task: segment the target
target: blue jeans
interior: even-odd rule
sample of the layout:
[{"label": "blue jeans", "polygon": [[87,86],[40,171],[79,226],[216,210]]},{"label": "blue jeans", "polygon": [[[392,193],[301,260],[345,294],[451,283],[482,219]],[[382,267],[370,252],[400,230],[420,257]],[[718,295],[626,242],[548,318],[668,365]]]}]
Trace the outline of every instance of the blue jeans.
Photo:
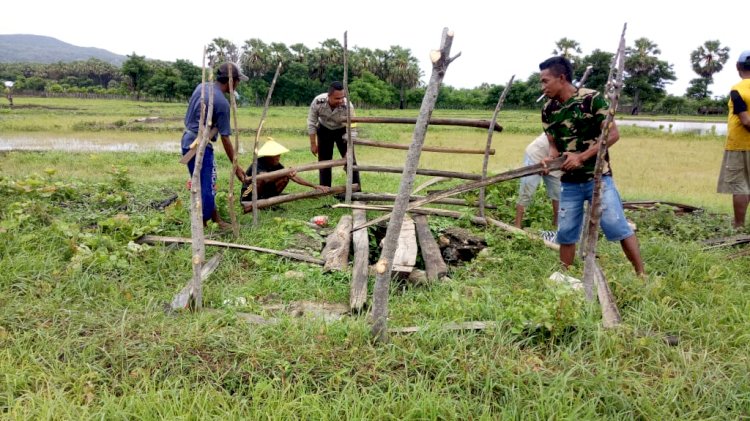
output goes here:
[{"label": "blue jeans", "polygon": [[[216,206],[215,204],[216,184],[217,175],[214,160],[214,152],[212,147],[207,146],[204,153],[203,162],[200,174],[201,190],[201,201],[203,217],[204,222],[211,219]],[[192,177],[195,165],[195,157],[187,163],[189,175]],[[182,154],[185,155],[189,149],[182,147]]]},{"label": "blue jeans", "polygon": [[[557,242],[562,245],[575,244],[580,238],[583,223],[584,211],[584,200],[590,203],[593,191],[594,180],[583,183],[562,183],[557,236]],[[602,176],[602,193],[601,200],[602,212],[600,220],[600,225],[608,241],[620,241],[626,239],[634,234],[627,222],[619,194],[611,176]]]}]

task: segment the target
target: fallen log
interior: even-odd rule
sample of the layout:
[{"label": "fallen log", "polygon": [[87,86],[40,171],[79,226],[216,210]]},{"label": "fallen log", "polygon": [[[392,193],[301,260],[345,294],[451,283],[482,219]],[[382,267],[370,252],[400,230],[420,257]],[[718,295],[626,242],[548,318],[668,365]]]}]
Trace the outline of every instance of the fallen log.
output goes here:
[{"label": "fallen log", "polygon": [[626,209],[640,210],[643,209],[653,209],[660,205],[664,205],[671,206],[677,208],[676,213],[690,213],[703,211],[703,208],[696,207],[689,205],[672,202],[664,201],[628,201],[623,203],[623,208]]},{"label": "fallen log", "polygon": [[[439,170],[425,169],[417,169],[415,174],[422,175],[444,177],[471,180],[480,180],[482,177],[478,174],[465,173]],[[375,172],[392,173],[403,174],[403,167],[374,166],[372,165],[354,165],[354,170],[364,172]]]},{"label": "fallen log", "polygon": [[[397,196],[394,194],[388,194],[366,193],[359,192],[352,195],[353,199],[367,202],[380,201],[395,201]],[[453,198],[446,198],[431,202],[437,204],[442,204],[462,206],[476,207],[478,204],[470,203],[463,199]],[[412,195],[409,199],[411,201],[421,200],[427,197],[425,196],[416,196]],[[491,209],[495,209],[498,207],[494,205],[485,205],[486,208]]]},{"label": "fallen log", "polygon": [[[486,179],[467,183],[439,193],[429,195],[426,198],[409,203],[406,210],[410,210],[431,202],[465,192],[473,190],[496,183],[539,173],[545,171],[545,165],[540,163],[527,166],[505,172]],[[357,226],[352,229],[357,230],[379,223],[390,218],[390,213]],[[566,157],[560,157],[551,161],[546,164],[546,169],[550,171],[559,170]]]},{"label": "fallen log", "polygon": [[423,215],[415,215],[413,218],[416,229],[417,237],[420,247],[423,260],[425,264],[425,272],[429,281],[436,281],[447,275],[448,269],[440,250],[431,232],[427,221],[427,217]]},{"label": "fallen log", "polygon": [[324,272],[339,271],[345,271],[348,267],[348,261],[351,239],[352,215],[343,215],[340,219],[334,231],[326,238],[326,244],[321,253],[321,255],[325,261],[324,266]]},{"label": "fallen log", "polygon": [[[455,119],[449,118],[430,118],[428,125],[444,125],[470,127],[486,129],[490,128],[491,122],[487,120]],[[351,123],[377,123],[400,124],[417,124],[417,118],[399,117],[351,117]],[[494,130],[500,132],[504,129],[499,125],[495,125]]]},{"label": "fallen log", "polygon": [[404,273],[411,273],[414,269],[416,263],[417,251],[417,243],[415,229],[415,225],[412,219],[408,215],[404,215],[404,217],[399,234],[395,253],[393,258],[392,271]]},{"label": "fallen log", "polygon": [[[322,266],[325,262],[321,259],[301,254],[282,251],[246,245],[240,244],[223,242],[212,240],[204,240],[204,245],[246,250],[277,255],[283,257],[315,264]],[[141,237],[137,241],[138,243],[155,244],[159,243],[168,244],[178,243],[179,244],[192,244],[192,238],[162,236],[146,235]]]},{"label": "fallen log", "polygon": [[[353,233],[352,238],[352,243],[354,250],[352,277],[350,291],[350,309],[354,314],[359,313],[363,310],[367,297],[369,254],[369,236],[367,230],[360,230]],[[357,224],[366,222],[366,211],[362,209],[353,209],[352,223]],[[353,202],[354,205],[360,205],[360,202]]]},{"label": "fallen log", "polygon": [[[479,331],[498,326],[498,323],[494,321],[470,321],[466,322],[448,323],[440,326],[440,330],[455,331],[461,331],[468,330]],[[389,333],[415,333],[429,329],[424,326],[412,326],[408,327],[387,329]]]},{"label": "fallen log", "polygon": [[[445,153],[464,154],[484,154],[486,150],[480,149],[470,149],[428,146],[424,146],[421,151]],[[368,146],[389,149],[408,150],[410,145],[399,144],[363,139],[356,139],[352,141],[356,145]],[[495,155],[495,149],[489,149],[489,155]]]},{"label": "fallen log", "polygon": [[[312,190],[304,192],[289,194],[285,194],[265,199],[261,199],[257,201],[257,209],[265,208],[283,203],[304,199],[313,198],[345,192],[347,186],[337,186],[332,188],[327,192],[316,190]],[[251,212],[253,208],[252,202],[246,201],[241,202],[245,213]],[[359,188],[359,184],[355,184],[355,189]]]}]

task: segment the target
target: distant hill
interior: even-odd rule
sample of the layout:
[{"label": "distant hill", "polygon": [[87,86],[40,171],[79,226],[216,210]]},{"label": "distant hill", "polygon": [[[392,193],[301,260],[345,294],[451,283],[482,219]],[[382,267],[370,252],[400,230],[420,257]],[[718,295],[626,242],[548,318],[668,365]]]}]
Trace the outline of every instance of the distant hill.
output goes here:
[{"label": "distant hill", "polygon": [[123,55],[119,55],[103,49],[90,47],[81,47],[69,44],[52,37],[26,34],[12,34],[6,35],[0,34],[0,62],[5,63],[24,62],[45,64],[61,62],[83,61],[94,58],[119,66],[128,58]]}]

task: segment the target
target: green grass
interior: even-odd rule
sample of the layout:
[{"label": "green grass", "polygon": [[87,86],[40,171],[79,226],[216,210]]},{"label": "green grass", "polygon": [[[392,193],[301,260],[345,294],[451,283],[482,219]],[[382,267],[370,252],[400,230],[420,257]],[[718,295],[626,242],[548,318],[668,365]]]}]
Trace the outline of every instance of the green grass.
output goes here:
[{"label": "green grass", "polygon": [[[143,233],[190,236],[185,168],[177,163],[177,153],[2,152],[0,162],[0,419],[409,419],[747,419],[750,415],[750,292],[747,277],[748,257],[728,259],[733,250],[702,251],[700,240],[729,234],[728,197],[711,194],[722,146],[721,139],[672,136],[624,128],[622,140],[612,149],[615,179],[627,199],[667,199],[707,207],[708,212],[678,217],[668,209],[627,213],[636,223],[649,279],[637,278],[616,244],[600,241],[599,260],[610,282],[625,324],[617,330],[602,330],[598,308],[588,306],[578,294],[545,280],[557,268],[557,254],[533,242],[498,230],[473,227],[463,220],[429,219],[433,232],[457,224],[485,237],[491,251],[466,264],[451,268],[450,281],[419,287],[396,283],[391,287],[389,327],[423,325],[431,328],[419,334],[394,336],[388,345],[371,344],[367,316],[351,316],[336,322],[282,316],[279,325],[251,326],[236,317],[238,311],[273,316],[263,306],[299,300],[347,303],[349,274],[324,274],[320,268],[256,253],[225,249],[221,265],[204,286],[205,311],[195,314],[169,314],[163,308],[191,276],[189,247],[139,246],[130,242]],[[304,222],[321,213],[335,221],[346,211],[329,207],[338,201],[325,197],[261,211],[260,226],[252,228],[250,215],[241,216],[241,243],[277,249],[295,247],[297,235],[316,236]],[[82,132],[48,127],[79,122],[46,110],[43,115],[21,117],[18,128],[40,126],[53,137],[173,141],[180,130]],[[531,113],[509,113],[506,132],[496,136],[492,173],[519,166],[525,145],[535,132]],[[268,123],[279,125],[282,143],[292,149],[285,164],[310,162],[305,135],[291,133],[304,127],[304,109],[282,109]],[[110,105],[83,101],[64,105],[88,109],[98,123],[139,116],[137,104],[114,102]],[[482,148],[486,132],[444,128],[430,131],[429,142]],[[492,215],[511,221],[517,185],[510,181],[488,189],[489,200],[500,207]],[[482,161],[471,156],[454,163],[443,155],[425,154],[422,166],[472,172]],[[499,323],[486,332],[443,332],[439,324],[486,319]],[[409,128],[361,127],[363,137],[409,142]],[[397,191],[398,175],[363,174],[366,191]],[[398,166],[404,152],[359,150],[359,161]],[[533,229],[548,227],[549,207],[541,190],[528,214]],[[1,112],[0,137],[29,135],[8,128],[9,113]],[[161,212],[150,205],[177,192],[180,201]],[[156,104],[147,107],[164,113],[181,114],[180,106]],[[229,165],[220,153],[220,182],[226,189]],[[666,333],[679,336],[679,345],[670,348],[661,340]],[[255,127],[258,117],[244,109],[245,127]],[[218,239],[233,241],[210,226],[208,233]],[[482,112],[449,115],[487,118]],[[334,171],[335,183],[344,181],[341,169]],[[226,217],[226,192],[218,200]],[[580,277],[583,268],[578,262],[571,272]],[[240,296],[246,304],[233,305]]]}]

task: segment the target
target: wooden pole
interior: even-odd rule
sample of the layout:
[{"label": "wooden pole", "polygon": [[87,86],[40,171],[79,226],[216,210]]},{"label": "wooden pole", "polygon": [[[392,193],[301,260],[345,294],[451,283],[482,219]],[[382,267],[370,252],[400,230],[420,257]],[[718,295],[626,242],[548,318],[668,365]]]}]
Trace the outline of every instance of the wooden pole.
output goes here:
[{"label": "wooden pole", "polygon": [[325,246],[321,252],[321,256],[325,261],[324,268],[324,272],[341,271],[345,271],[348,267],[349,260],[348,260],[351,242],[351,237],[352,215],[343,215],[340,219],[334,231],[327,237]]},{"label": "wooden pole", "polygon": [[[283,203],[291,202],[296,200],[312,198],[336,194],[345,192],[346,186],[337,186],[331,188],[327,191],[312,190],[304,192],[281,195],[265,199],[258,199],[253,206],[252,202],[242,202],[244,207],[248,205],[251,207],[245,207],[245,213],[249,212],[256,208],[259,209],[265,208]],[[358,187],[358,183],[353,185]]]},{"label": "wooden pole", "polygon": [[[432,194],[422,199],[407,204],[407,211],[435,201],[441,199],[492,184],[542,172],[545,170],[544,164],[540,163],[508,171],[483,180],[473,181],[439,193]],[[354,231],[360,229],[373,225],[390,218],[391,214],[387,214],[369,221],[363,225],[353,227]],[[560,157],[547,163],[546,169],[550,171],[559,170],[566,157]]]},{"label": "wooden pole", "polygon": [[[430,125],[445,125],[469,127],[488,129],[490,126],[491,122],[487,120],[455,119],[449,118],[431,118],[429,122]],[[414,118],[392,117],[351,117],[351,123],[379,123],[402,124],[416,124],[418,120]],[[494,131],[500,132],[504,129],[499,125],[495,125]]]},{"label": "wooden pole", "polygon": [[[393,194],[385,194],[367,193],[355,192],[352,196],[353,200],[358,200],[366,202],[391,202],[396,200],[397,195]],[[431,203],[461,206],[476,207],[477,203],[471,203],[463,199],[457,198],[446,198],[434,201]],[[425,196],[419,196],[411,195],[408,200],[412,201],[421,200],[427,197]],[[486,205],[485,208],[495,209],[498,207],[494,205]]]},{"label": "wooden pole", "polygon": [[[352,244],[354,251],[352,276],[350,290],[350,309],[354,314],[359,313],[363,310],[367,297],[369,257],[369,236],[367,230],[360,230],[353,233],[352,238]],[[352,222],[354,224],[362,223],[366,222],[366,211],[362,209],[353,209]],[[354,201],[352,205],[359,205],[362,203]]]},{"label": "wooden pole", "polygon": [[418,241],[421,251],[421,255],[424,261],[427,279],[431,281],[437,281],[446,275],[448,270],[439,248],[430,230],[426,215],[415,215],[413,218]]},{"label": "wooden pole", "polygon": [[[506,96],[513,82],[515,75],[512,76],[508,83],[501,94],[495,108],[488,132],[486,147],[484,153],[482,172],[482,179],[486,179],[489,158],[492,142],[494,127],[496,124],[497,117],[503,105]],[[485,217],[485,187],[481,187],[479,193],[479,217]]]},{"label": "wooden pole", "polygon": [[[481,174],[476,174],[448,171],[428,169],[416,169],[416,174],[421,175],[445,177],[470,180],[481,180]],[[362,172],[373,172],[396,173],[400,174],[404,172],[404,167],[389,167],[385,166],[363,165],[354,165],[354,170]]]},{"label": "wooden pole", "polygon": [[353,159],[354,153],[351,132],[351,103],[348,88],[348,57],[347,34],[347,30],[344,33],[343,57],[344,65],[344,72],[343,83],[347,104],[346,134],[347,138],[346,171],[347,180],[346,182],[345,203],[351,203],[353,176]]},{"label": "wooden pole", "polygon": [[239,134],[237,112],[237,107],[233,79],[233,70],[230,70],[229,75],[229,92],[231,108],[231,112],[233,120],[233,131],[235,135],[234,151],[232,163],[232,166],[229,173],[228,194],[228,206],[233,235],[234,240],[239,237],[239,226],[236,213],[234,206],[235,204],[234,183],[238,166],[238,156],[240,151],[239,146]]},{"label": "wooden pole", "polygon": [[610,105],[607,117],[604,122],[602,131],[598,139],[599,148],[597,156],[594,174],[594,185],[591,202],[589,206],[588,227],[588,235],[583,245],[586,249],[584,256],[584,277],[583,281],[587,299],[593,300],[593,284],[597,286],[598,296],[602,310],[603,324],[606,328],[620,325],[621,319],[614,300],[606,280],[596,261],[596,247],[598,236],[598,227],[601,215],[602,176],[610,131],[618,104],[622,85],[624,66],[625,44],[625,32],[628,25],[624,24],[618,50],[613,60],[606,88],[610,98]]},{"label": "wooden pole", "polygon": [[[324,261],[307,255],[258,247],[240,244],[223,242],[211,240],[205,240],[204,244],[208,246],[213,246],[246,250],[265,253],[302,261],[323,266]],[[138,239],[138,243],[155,244],[159,243],[170,244],[194,244],[194,241],[190,238],[174,237],[162,236],[146,235]]]},{"label": "wooden pole", "polygon": [[284,176],[286,176],[294,172],[298,173],[325,168],[330,168],[338,166],[343,166],[347,163],[345,159],[340,159],[338,160],[320,161],[315,163],[302,165],[298,167],[290,167],[275,171],[261,173],[256,175],[256,181],[275,179]]},{"label": "wooden pole", "polygon": [[372,323],[372,335],[378,342],[384,342],[388,340],[387,322],[388,310],[388,299],[392,265],[396,250],[398,238],[409,201],[409,197],[416,172],[421,151],[442,80],[449,65],[456,57],[450,59],[450,51],[454,34],[445,27],[442,34],[440,50],[434,51],[430,54],[433,68],[431,78],[426,90],[420,110],[419,116],[415,122],[415,127],[410,148],[407,154],[406,161],[399,189],[399,196],[394,205],[393,216],[389,221],[384,240],[383,250],[380,258],[375,267],[377,275],[373,296]]},{"label": "wooden pole", "polygon": [[258,217],[257,206],[255,206],[257,199],[257,173],[258,147],[259,139],[265,120],[274,88],[282,66],[281,60],[277,65],[276,71],[265,100],[264,107],[256,134],[253,150],[253,157],[251,174],[252,176],[252,191],[251,195],[253,206],[253,225],[257,227],[258,221]]},{"label": "wooden pole", "polygon": [[[423,152],[433,152],[459,154],[485,154],[486,150],[482,149],[449,148],[447,147],[436,147],[424,146],[422,149]],[[390,143],[364,139],[357,139],[352,141],[356,145],[368,146],[389,149],[408,150],[410,145],[406,145]],[[489,155],[495,155],[495,149],[489,149]]]},{"label": "wooden pole", "polygon": [[[192,262],[193,274],[191,292],[193,298],[194,310],[199,311],[202,307],[202,267],[205,260],[205,252],[203,224],[203,211],[201,180],[200,175],[206,148],[208,143],[213,111],[214,95],[213,72],[210,72],[208,80],[208,108],[203,119],[205,107],[205,82],[202,82],[201,93],[201,117],[199,121],[199,130],[202,136],[196,153],[191,181],[191,212]],[[205,81],[205,49],[204,47],[203,77]],[[201,126],[205,121],[205,127]]]}]

